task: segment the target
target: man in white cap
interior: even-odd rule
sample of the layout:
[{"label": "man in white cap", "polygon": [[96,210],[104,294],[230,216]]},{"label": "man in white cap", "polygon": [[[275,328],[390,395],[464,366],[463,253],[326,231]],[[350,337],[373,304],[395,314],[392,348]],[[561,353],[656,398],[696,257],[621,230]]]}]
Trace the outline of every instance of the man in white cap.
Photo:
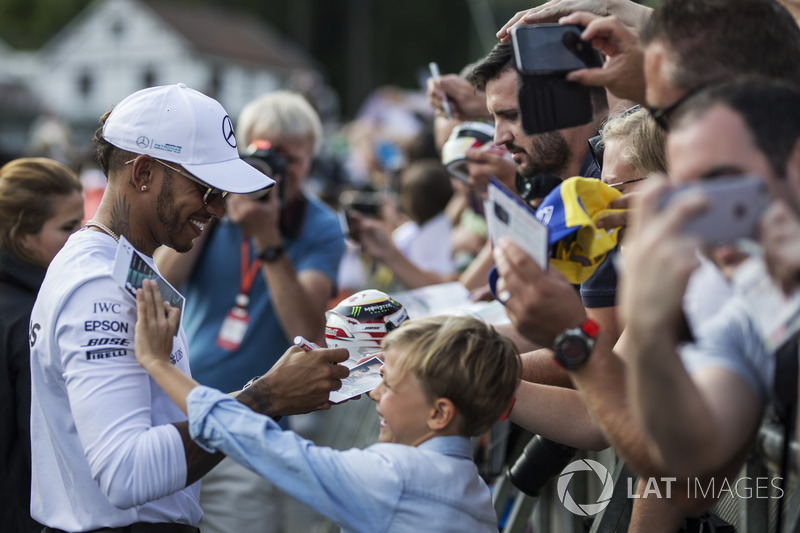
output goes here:
[{"label": "man in white cap", "polygon": [[[161,244],[186,252],[211,218],[225,214],[224,196],[229,192],[248,193],[271,186],[274,182],[239,158],[231,121],[221,104],[183,84],[143,89],[125,99],[101,119],[103,125],[94,136],[98,160],[109,182],[94,219],[70,239],[51,265],[32,313],[30,335],[32,362],[32,515],[51,532],[191,532],[196,532],[202,513],[198,504],[199,479],[223,457],[204,453],[189,437],[185,417],[136,362],[133,338],[137,304],[111,276],[120,236],[125,236],[153,270],[152,254]],[[329,390],[339,387],[347,368],[335,364],[348,358],[346,350],[322,350],[309,353],[292,347],[267,375],[236,396],[255,410],[274,417],[326,407]],[[180,327],[174,341],[170,361],[188,374],[187,338]]]}]

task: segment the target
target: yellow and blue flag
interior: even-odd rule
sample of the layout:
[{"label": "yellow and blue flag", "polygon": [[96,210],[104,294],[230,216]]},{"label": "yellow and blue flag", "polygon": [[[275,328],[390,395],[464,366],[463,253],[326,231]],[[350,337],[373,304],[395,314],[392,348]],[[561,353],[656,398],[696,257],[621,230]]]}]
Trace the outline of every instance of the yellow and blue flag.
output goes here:
[{"label": "yellow and blue flag", "polygon": [[578,284],[588,279],[602,262],[608,252],[616,246],[619,232],[619,228],[607,230],[597,228],[596,223],[601,217],[621,210],[608,208],[608,203],[622,195],[619,191],[596,178],[574,177],[565,180],[546,196],[536,211],[536,218],[548,227],[551,251],[549,263],[565,276],[570,283]]}]

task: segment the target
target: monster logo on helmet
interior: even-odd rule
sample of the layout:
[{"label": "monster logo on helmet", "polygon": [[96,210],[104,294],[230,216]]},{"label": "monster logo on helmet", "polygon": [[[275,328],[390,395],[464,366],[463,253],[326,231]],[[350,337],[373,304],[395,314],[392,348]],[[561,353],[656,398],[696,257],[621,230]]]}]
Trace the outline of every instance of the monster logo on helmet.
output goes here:
[{"label": "monster logo on helmet", "polygon": [[350,358],[344,364],[349,367],[354,366],[359,359],[379,351],[382,339],[389,332],[397,327],[408,318],[405,308],[398,302],[381,291],[369,289],[357,293],[339,302],[336,307],[326,312],[326,342],[328,347],[343,347],[348,349]]}]

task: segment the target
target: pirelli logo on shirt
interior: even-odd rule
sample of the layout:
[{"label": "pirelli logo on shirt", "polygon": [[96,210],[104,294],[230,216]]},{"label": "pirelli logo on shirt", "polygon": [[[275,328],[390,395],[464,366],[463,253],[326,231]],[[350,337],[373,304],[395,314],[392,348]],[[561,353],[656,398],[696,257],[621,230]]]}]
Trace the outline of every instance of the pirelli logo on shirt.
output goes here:
[{"label": "pirelli logo on shirt", "polygon": [[97,360],[123,356],[127,355],[127,349],[115,347],[113,348],[109,348],[87,351],[86,354],[87,360]]}]

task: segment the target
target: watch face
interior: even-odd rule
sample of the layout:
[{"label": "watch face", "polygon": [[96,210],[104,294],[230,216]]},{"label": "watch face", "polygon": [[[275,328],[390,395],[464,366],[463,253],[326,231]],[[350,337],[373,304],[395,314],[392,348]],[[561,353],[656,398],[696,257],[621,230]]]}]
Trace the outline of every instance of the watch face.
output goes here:
[{"label": "watch face", "polygon": [[562,339],[557,348],[557,352],[558,358],[566,368],[573,368],[578,366],[584,362],[588,357],[590,350],[585,339],[576,335],[569,335]]}]

